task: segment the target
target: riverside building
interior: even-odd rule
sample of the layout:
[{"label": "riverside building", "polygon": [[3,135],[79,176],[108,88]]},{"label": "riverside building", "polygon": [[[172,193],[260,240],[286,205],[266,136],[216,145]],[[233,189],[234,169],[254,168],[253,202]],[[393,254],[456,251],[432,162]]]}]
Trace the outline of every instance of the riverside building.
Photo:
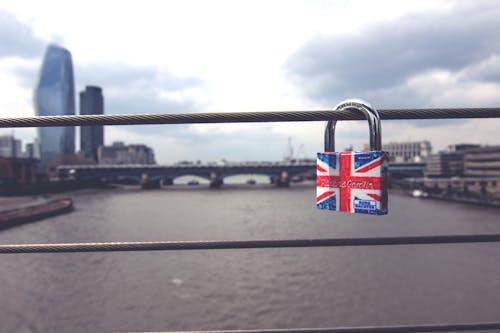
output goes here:
[{"label": "riverside building", "polygon": [[22,153],[21,149],[22,145],[21,140],[15,139],[13,135],[1,135],[0,138],[0,157],[5,157],[10,158],[21,157]]},{"label": "riverside building", "polygon": [[9,158],[22,158],[39,159],[39,146],[37,138],[34,143],[27,143],[25,147],[25,151],[22,150],[22,140],[14,138],[14,135],[0,135],[0,157]]},{"label": "riverside building", "polygon": [[404,163],[413,162],[417,163],[426,161],[431,154],[432,150],[431,142],[424,140],[424,141],[406,142],[392,142],[382,145],[382,150],[388,152],[391,162],[400,163]]},{"label": "riverside building", "polygon": [[464,175],[471,177],[500,177],[500,145],[495,146],[488,146],[467,150],[464,154]]},{"label": "riverside building", "polygon": [[457,177],[464,176],[465,168],[464,157],[469,150],[477,149],[481,145],[473,144],[456,144],[448,146],[448,149],[432,155],[427,160],[427,165],[424,174],[428,177]]},{"label": "riverside building", "polygon": [[98,149],[98,164],[112,165],[150,164],[156,164],[153,149],[145,145],[140,144],[126,145],[122,142],[115,142],[110,146],[100,146]]}]

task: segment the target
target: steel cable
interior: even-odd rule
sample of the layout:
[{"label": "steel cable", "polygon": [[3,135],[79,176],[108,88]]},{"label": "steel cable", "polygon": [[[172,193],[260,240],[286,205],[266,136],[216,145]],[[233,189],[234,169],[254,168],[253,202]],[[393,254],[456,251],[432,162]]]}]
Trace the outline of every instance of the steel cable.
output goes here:
[{"label": "steel cable", "polygon": [[132,251],[151,251],[229,249],[289,248],[320,247],[357,246],[396,245],[448,244],[457,243],[473,243],[500,242],[500,234],[482,234],[480,235],[453,235],[390,237],[346,238],[314,239],[265,240],[233,240],[211,241],[163,241],[141,242],[113,242],[91,243],[67,243],[45,244],[24,244],[0,245],[0,254],[25,253],[52,253],[59,252],[63,253],[80,252],[109,252]]},{"label": "steel cable", "polygon": [[138,331],[116,331],[113,333],[387,333],[405,333],[428,332],[449,332],[453,331],[492,330],[496,330],[500,329],[500,322],[492,322],[490,323],[453,324],[418,325],[383,326],[350,327],[328,328],[313,328],[291,329],[274,329],[240,330],[226,330],[204,331],[156,331],[152,332]]},{"label": "steel cable", "polygon": [[[322,110],[308,111],[301,110],[299,111],[274,111],[252,112],[210,113],[151,114],[91,115],[54,116],[0,118],[0,128],[21,127],[43,127],[66,126],[113,125],[164,124],[224,123],[265,122],[319,121],[332,120],[364,120],[362,113],[343,111]],[[382,120],[422,119],[449,119],[472,118],[500,118],[500,108],[441,108],[437,109],[396,109],[378,110]]]}]

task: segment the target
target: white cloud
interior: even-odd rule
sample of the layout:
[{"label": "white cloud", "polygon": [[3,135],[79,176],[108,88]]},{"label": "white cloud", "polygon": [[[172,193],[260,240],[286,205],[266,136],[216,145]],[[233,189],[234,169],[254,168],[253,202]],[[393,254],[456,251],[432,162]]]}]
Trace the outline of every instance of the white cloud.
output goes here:
[{"label": "white cloud", "polygon": [[12,70],[13,66],[5,61],[0,61],[0,72],[2,76],[0,80],[0,91],[2,91],[2,96],[0,99],[0,116],[4,117],[27,116],[33,116],[32,93],[33,92],[19,85],[18,80]]}]

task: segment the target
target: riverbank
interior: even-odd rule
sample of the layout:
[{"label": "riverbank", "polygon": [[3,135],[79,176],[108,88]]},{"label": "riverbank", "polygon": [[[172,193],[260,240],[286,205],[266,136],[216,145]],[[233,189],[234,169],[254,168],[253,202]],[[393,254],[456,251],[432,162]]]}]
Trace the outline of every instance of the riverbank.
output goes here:
[{"label": "riverbank", "polygon": [[474,178],[470,177],[466,178],[456,177],[451,178],[414,178],[392,181],[393,190],[404,191],[410,196],[414,196],[415,191],[419,192],[426,197],[421,198],[433,199],[437,200],[455,202],[484,206],[496,207],[500,207],[500,179],[496,177],[480,177]]},{"label": "riverbank", "polygon": [[31,205],[44,202],[46,200],[43,196],[39,195],[28,195],[24,196],[0,196],[0,212],[6,210],[14,209],[16,208],[20,208]]},{"label": "riverbank", "polygon": [[90,188],[104,189],[109,188],[114,188],[113,185],[97,181],[91,181],[59,180],[61,181],[49,181],[32,184],[3,184],[0,188],[0,196],[12,196],[16,197],[23,196],[38,196],[42,195],[67,192]]},{"label": "riverbank", "polygon": [[500,200],[493,198],[489,197],[461,196],[457,195],[435,194],[429,194],[429,198],[431,199],[456,202],[462,203],[478,205],[483,206],[495,207],[500,208]]}]

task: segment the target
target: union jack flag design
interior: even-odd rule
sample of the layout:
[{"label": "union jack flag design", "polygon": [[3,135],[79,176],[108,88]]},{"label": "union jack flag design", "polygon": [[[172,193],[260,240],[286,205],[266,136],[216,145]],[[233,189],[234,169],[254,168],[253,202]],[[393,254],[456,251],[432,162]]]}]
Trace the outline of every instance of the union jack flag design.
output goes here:
[{"label": "union jack flag design", "polygon": [[329,152],[317,154],[317,208],[322,209],[333,210],[345,212],[381,215],[387,214],[387,205],[388,197],[387,193],[388,159],[388,153],[381,151],[377,151],[361,152],[357,151],[355,152]]}]

